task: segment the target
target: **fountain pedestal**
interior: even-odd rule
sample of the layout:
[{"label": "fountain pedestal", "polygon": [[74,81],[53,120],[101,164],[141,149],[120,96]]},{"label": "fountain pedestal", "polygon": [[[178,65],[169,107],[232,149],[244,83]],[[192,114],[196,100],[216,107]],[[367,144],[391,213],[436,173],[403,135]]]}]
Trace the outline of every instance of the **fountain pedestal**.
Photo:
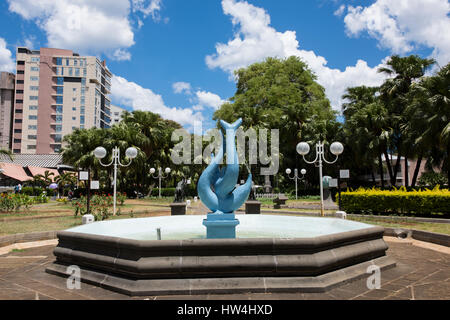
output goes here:
[{"label": "fountain pedestal", "polygon": [[239,224],[239,220],[235,218],[235,214],[233,213],[220,214],[214,213],[207,213],[207,219],[203,219],[203,224],[207,229],[207,239],[232,239],[236,238],[236,226]]}]

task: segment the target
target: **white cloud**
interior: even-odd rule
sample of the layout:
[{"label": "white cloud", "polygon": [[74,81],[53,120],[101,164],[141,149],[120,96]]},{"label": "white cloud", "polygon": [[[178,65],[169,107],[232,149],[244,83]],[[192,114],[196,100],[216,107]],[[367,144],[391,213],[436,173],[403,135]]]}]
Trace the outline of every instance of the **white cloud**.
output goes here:
[{"label": "white cloud", "polygon": [[264,9],[256,7],[244,1],[222,0],[224,13],[231,16],[233,25],[238,27],[233,39],[229,40],[226,44],[220,43],[216,44],[216,53],[206,57],[206,62],[209,68],[220,68],[232,75],[235,70],[263,60],[268,57],[276,57],[283,58],[291,56],[297,56],[303,59],[318,77],[318,82],[324,87],[334,109],[339,110],[342,102],[341,98],[347,87],[359,85],[375,86],[381,84],[385,76],[376,72],[379,66],[371,67],[363,60],[358,60],[355,66],[349,66],[344,71],[328,68],[326,58],[316,55],[313,51],[299,50],[299,43],[296,38],[296,31],[279,32],[270,26],[270,17]]},{"label": "white cloud", "polygon": [[222,100],[219,95],[210,92],[202,91],[196,91],[196,96],[198,100],[198,104],[197,108],[202,107],[209,107],[214,109],[218,109],[221,105],[225,103],[227,101]]},{"label": "white cloud", "polygon": [[446,64],[450,61],[450,4],[448,0],[377,0],[371,5],[367,7],[356,6],[358,7],[348,6],[348,12],[344,19],[347,32],[350,36],[358,36],[365,31],[372,37],[377,39],[381,47],[387,48],[398,54],[406,54],[419,47],[425,47],[433,49],[432,57],[436,58],[439,63]]},{"label": "white cloud", "polygon": [[140,14],[145,17],[151,14],[153,18],[160,9],[161,0],[152,0],[148,3],[143,0],[133,0],[130,6],[130,0],[105,1],[101,0],[80,0],[76,1],[66,0],[9,0],[9,10],[18,14],[27,20],[35,21],[38,26],[46,32],[49,47],[65,48],[72,49],[81,53],[106,54],[112,59],[129,60],[130,54],[126,49],[134,45],[134,35],[132,24],[131,6],[135,15]]},{"label": "white cloud", "polygon": [[192,109],[172,108],[166,106],[161,96],[161,95],[155,93],[151,90],[143,87],[120,76],[114,76],[112,79],[112,101],[125,106],[130,107],[134,110],[150,111],[161,115],[163,118],[173,120],[184,126],[192,126],[195,120],[203,120],[201,113],[195,113]]},{"label": "white cloud", "polygon": [[144,14],[144,18],[150,15],[152,16],[153,20],[158,21],[160,20],[159,12],[161,9],[162,0],[150,0],[149,2],[145,0],[132,0],[133,10],[134,11],[138,11]]},{"label": "white cloud", "polygon": [[12,54],[10,50],[6,48],[6,41],[2,38],[0,38],[0,71],[14,72],[15,70],[15,62],[12,57]]},{"label": "white cloud", "polygon": [[342,16],[342,15],[344,12],[346,8],[346,6],[345,5],[341,5],[334,13],[335,16]]},{"label": "white cloud", "polygon": [[174,91],[174,93],[179,94],[184,92],[189,95],[191,94],[191,87],[190,83],[184,82],[176,82],[172,84],[172,87]]}]

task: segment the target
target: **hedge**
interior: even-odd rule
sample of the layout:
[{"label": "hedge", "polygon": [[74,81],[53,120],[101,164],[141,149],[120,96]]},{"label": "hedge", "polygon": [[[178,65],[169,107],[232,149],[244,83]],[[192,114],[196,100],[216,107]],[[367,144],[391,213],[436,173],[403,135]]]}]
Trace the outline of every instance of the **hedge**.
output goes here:
[{"label": "hedge", "polygon": [[341,197],[341,208],[348,213],[371,214],[399,214],[422,215],[441,214],[450,215],[450,190],[446,189],[440,189],[438,186],[431,190],[428,189],[408,192],[405,188],[396,189],[391,191],[376,189],[360,189],[353,191],[342,192]]}]

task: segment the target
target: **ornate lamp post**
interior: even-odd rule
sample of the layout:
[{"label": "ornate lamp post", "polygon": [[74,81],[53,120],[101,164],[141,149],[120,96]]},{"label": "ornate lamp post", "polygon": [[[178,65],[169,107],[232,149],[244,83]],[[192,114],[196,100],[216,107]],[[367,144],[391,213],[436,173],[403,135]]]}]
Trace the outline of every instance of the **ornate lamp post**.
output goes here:
[{"label": "ornate lamp post", "polygon": [[295,188],[296,200],[298,199],[297,194],[298,187],[297,186],[297,181],[305,180],[304,179],[304,177],[307,171],[305,169],[301,169],[301,171],[300,171],[302,175],[300,178],[298,174],[298,168],[294,169],[294,175],[292,178],[290,175],[292,171],[289,167],[287,170],[286,168],[286,173],[288,176],[288,178],[295,181]]},{"label": "ornate lamp post", "polygon": [[316,144],[316,158],[312,161],[306,161],[305,156],[310,152],[310,147],[308,143],[304,142],[300,142],[296,148],[297,152],[301,155],[306,163],[310,164],[314,164],[319,167],[320,183],[321,208],[321,215],[324,216],[323,190],[323,183],[322,170],[323,162],[330,164],[334,164],[338,160],[338,156],[343,153],[344,149],[342,143],[338,142],[333,142],[330,147],[331,153],[337,157],[334,161],[329,161],[325,159],[324,154],[324,145],[321,141]]},{"label": "ornate lamp post", "polygon": [[152,175],[156,172],[155,168],[151,168],[150,171],[151,176],[156,179],[159,179],[159,198],[161,198],[161,180],[167,178],[171,171],[170,167],[165,169],[166,176],[163,175],[162,170],[161,168],[158,168],[158,175],[156,176]]},{"label": "ornate lamp post", "polygon": [[125,154],[130,160],[128,164],[122,164],[120,161],[120,151],[118,147],[114,147],[112,153],[112,161],[107,164],[103,164],[101,160],[106,156],[107,152],[104,147],[97,147],[94,151],[95,157],[99,159],[100,164],[105,167],[113,165],[114,167],[114,178],[113,183],[114,187],[113,196],[114,200],[113,201],[113,215],[116,215],[116,196],[117,186],[116,188],[117,182],[117,169],[118,165],[122,167],[128,167],[131,163],[133,159],[137,156],[137,149],[133,147],[128,148]]}]

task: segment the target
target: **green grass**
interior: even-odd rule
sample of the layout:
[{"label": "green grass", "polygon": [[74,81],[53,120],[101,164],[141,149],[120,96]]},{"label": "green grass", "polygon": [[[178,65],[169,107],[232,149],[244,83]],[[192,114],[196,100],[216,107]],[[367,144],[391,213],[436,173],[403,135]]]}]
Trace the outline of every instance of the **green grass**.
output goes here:
[{"label": "green grass", "polygon": [[426,231],[450,235],[450,224],[446,223],[440,223],[420,222],[408,220],[386,219],[382,219],[374,217],[348,217],[349,220],[357,221],[359,222],[386,227],[396,228],[411,229]]}]

